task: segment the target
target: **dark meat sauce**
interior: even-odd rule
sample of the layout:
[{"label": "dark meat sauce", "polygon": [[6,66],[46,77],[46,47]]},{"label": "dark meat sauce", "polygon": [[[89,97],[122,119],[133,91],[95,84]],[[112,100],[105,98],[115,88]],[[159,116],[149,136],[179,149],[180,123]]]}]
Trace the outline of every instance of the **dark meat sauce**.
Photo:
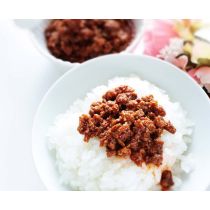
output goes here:
[{"label": "dark meat sauce", "polygon": [[165,170],[162,172],[160,184],[162,188],[163,191],[169,190],[171,186],[172,186],[174,185],[172,173],[170,170]]},{"label": "dark meat sauce", "polygon": [[45,31],[45,37],[48,49],[54,56],[63,60],[73,62],[78,62],[80,63],[92,58],[99,57],[97,56],[120,52],[126,49],[132,40],[134,35],[134,22],[131,20],[109,20],[95,19],[91,20],[79,19],[61,19],[59,20],[52,20],[47,27]]},{"label": "dark meat sauce", "polygon": [[[151,95],[140,98],[138,98],[136,92],[130,87],[124,85],[116,88],[105,93],[102,98],[102,101],[92,103],[90,107],[89,114],[83,114],[80,118],[78,129],[79,133],[84,135],[84,141],[87,142],[94,137],[98,137],[100,142],[100,147],[106,147],[107,157],[117,156],[123,158],[130,158],[137,166],[141,166],[143,163],[148,164],[152,164],[158,167],[162,164],[163,156],[163,141],[161,140],[161,136],[164,130],[165,130],[173,134],[177,131],[170,121],[166,121],[164,117],[166,114],[165,110],[155,101],[153,96]],[[163,190],[168,190],[173,184],[172,173],[168,170],[163,171],[160,184]]]}]

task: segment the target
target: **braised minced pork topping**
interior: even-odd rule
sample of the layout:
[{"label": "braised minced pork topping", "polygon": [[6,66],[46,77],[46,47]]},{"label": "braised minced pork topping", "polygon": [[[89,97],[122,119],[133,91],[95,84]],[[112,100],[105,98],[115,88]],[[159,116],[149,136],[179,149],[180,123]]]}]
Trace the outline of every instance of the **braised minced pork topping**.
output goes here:
[{"label": "braised minced pork topping", "polygon": [[172,185],[174,184],[172,174],[173,173],[169,170],[164,170],[162,173],[160,183],[161,186],[163,191],[169,190]]},{"label": "braised minced pork topping", "polygon": [[78,62],[80,63],[93,58],[103,55],[115,53],[118,53],[126,49],[132,40],[134,35],[135,28],[133,20],[115,20],[113,19],[109,20],[95,19],[91,20],[83,19],[60,19],[58,20],[52,20],[47,27],[45,31],[45,37],[47,46],[50,52],[56,57],[66,61],[74,62]]},{"label": "braised minced pork topping", "polygon": [[[173,134],[177,131],[170,121],[166,121],[164,117],[166,114],[165,110],[155,101],[153,96],[151,95],[140,98],[138,98],[136,92],[131,87],[123,85],[108,91],[103,95],[102,100],[91,104],[89,114],[83,114],[80,118],[78,129],[79,132],[84,135],[84,141],[87,142],[94,137],[98,137],[100,141],[100,146],[106,147],[107,157],[115,156],[124,158],[129,157],[137,166],[141,166],[142,163],[149,164],[153,164],[158,167],[162,164],[163,156],[163,142],[161,139],[161,134],[165,130]],[[168,174],[170,174],[163,171],[162,175],[161,184],[163,190],[169,189],[173,185],[172,174],[171,175],[171,180]]]}]

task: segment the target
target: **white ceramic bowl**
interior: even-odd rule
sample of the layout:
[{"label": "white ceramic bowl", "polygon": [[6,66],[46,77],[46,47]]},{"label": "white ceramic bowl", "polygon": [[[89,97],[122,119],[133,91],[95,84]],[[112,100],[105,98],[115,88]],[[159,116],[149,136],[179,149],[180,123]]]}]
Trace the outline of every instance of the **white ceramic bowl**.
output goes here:
[{"label": "white ceramic bowl", "polygon": [[[68,69],[72,67],[76,64],[79,64],[77,63],[72,63],[68,61],[64,61],[61,59],[57,58],[50,53],[46,46],[46,43],[44,35],[44,31],[46,28],[49,21],[49,20],[44,19],[46,20],[15,20],[15,23],[22,28],[28,29],[27,30],[32,41],[36,48],[45,56],[53,62],[65,67],[68,67]],[[143,21],[139,19],[135,19],[137,20],[134,20],[136,31],[134,38],[127,48],[123,51],[120,53],[132,53],[135,49],[137,45],[140,41],[142,28],[142,23]]]},{"label": "white ceramic bowl", "polygon": [[210,123],[210,101],[202,89],[185,73],[174,66],[158,59],[146,56],[130,55],[107,55],[91,60],[75,67],[70,71],[65,74],[52,86],[43,99],[39,107],[35,118],[33,130],[33,156],[38,172],[48,190],[60,190],[65,188],[60,185],[58,179],[58,175],[52,158],[48,152],[46,144],[46,133],[49,127],[53,122],[57,115],[66,111],[73,101],[79,98],[83,98],[91,89],[99,85],[106,84],[106,81],[116,76],[128,76],[131,74],[139,75],[143,79],[147,80],[152,83],[165,90],[172,100],[180,102],[189,115],[189,117],[195,124],[193,139],[190,150],[195,158],[196,164],[195,170],[184,180],[180,190],[205,190],[210,182],[210,131],[209,127]]}]

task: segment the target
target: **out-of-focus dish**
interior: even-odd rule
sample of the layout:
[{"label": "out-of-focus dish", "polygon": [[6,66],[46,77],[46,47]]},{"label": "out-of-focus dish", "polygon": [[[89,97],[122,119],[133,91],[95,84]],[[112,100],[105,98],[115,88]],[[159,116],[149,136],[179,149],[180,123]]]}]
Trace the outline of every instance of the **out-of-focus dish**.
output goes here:
[{"label": "out-of-focus dish", "polygon": [[[33,131],[33,155],[39,174],[48,189],[73,189],[88,190],[92,189],[103,190],[107,189],[118,190],[136,190],[157,189],[196,190],[204,190],[208,186],[210,173],[208,163],[210,158],[208,149],[210,134],[208,127],[210,119],[209,100],[196,83],[186,75],[175,67],[160,60],[143,56],[119,55],[111,55],[102,57],[86,62],[64,75],[48,92],[41,103],[35,119]],[[105,144],[99,147],[99,138],[102,143],[101,128],[99,133],[94,130],[97,126],[101,127],[100,122],[92,126],[93,119],[100,119],[102,107],[111,104],[119,107],[119,103],[123,102],[125,97],[136,96],[140,99],[131,98],[138,104],[149,102],[146,107],[159,115],[154,117],[154,113],[148,113],[139,109],[135,114],[127,105],[117,111],[117,115],[111,115],[111,123],[119,120],[119,129],[115,130],[112,125],[103,127],[108,132],[105,136]],[[139,132],[144,137],[138,142],[142,144],[146,140],[160,146],[151,151],[152,147],[140,152],[143,159],[139,161],[131,156],[135,151],[125,147],[132,142],[127,140],[127,133],[133,138],[132,132],[137,131],[136,127],[144,125],[144,120],[147,133]],[[134,89],[129,94],[125,93],[109,100],[105,97],[104,103],[100,109],[94,106],[94,112],[87,113],[93,101],[102,102],[102,95],[109,91],[119,87],[119,85],[126,85]],[[186,176],[182,172],[188,172],[191,168],[191,163],[187,161],[186,157],[190,152],[194,158],[195,168]],[[71,104],[70,111],[56,119],[56,123],[49,133],[50,137],[47,142],[46,134],[55,119],[58,115],[66,112]],[[137,116],[137,118],[128,127],[129,121],[127,117]],[[161,141],[154,139],[159,128]],[[115,139],[114,143],[110,141],[109,136],[110,130]],[[55,156],[48,151],[49,140]],[[139,114],[147,114],[146,119],[138,118]],[[87,115],[81,121],[79,127],[79,117],[83,114]],[[99,109],[99,116],[90,116]],[[194,121],[193,134],[191,124],[187,119]],[[86,140],[91,136],[89,143],[83,142],[83,136]],[[132,74],[139,78],[126,78]],[[150,97],[142,98],[151,94],[154,96],[154,100]],[[187,144],[189,139],[193,139],[188,147]],[[111,79],[109,86],[100,86],[105,85]],[[129,116],[125,115],[126,110],[130,112]],[[189,92],[193,93],[193,97],[189,97]],[[125,133],[126,142],[122,142]],[[117,76],[122,78],[111,80]],[[75,102],[79,98],[84,101]],[[87,124],[82,123],[87,119]],[[104,119],[106,124],[109,119]],[[142,78],[145,82],[137,79]],[[147,138],[149,133],[151,139]],[[164,117],[164,110],[167,115]],[[183,182],[180,184],[180,177]],[[187,112],[187,118],[184,110]],[[108,156],[113,155],[107,158],[106,151]],[[124,132],[126,128],[128,132]]]},{"label": "out-of-focus dish", "polygon": [[[45,36],[45,32],[49,24],[52,20],[47,19],[49,20],[15,20],[15,21],[18,26],[27,30],[32,41],[39,51],[48,58],[56,64],[65,67],[66,70],[68,70],[76,64],[78,64],[75,59],[73,59],[74,62],[65,61],[68,59],[63,59],[58,58],[51,54],[47,47],[47,44]],[[123,43],[123,47],[118,49],[118,51],[120,51],[124,53],[132,53],[135,49],[140,41],[143,21],[142,20],[134,19],[132,22],[133,28],[134,30],[132,35],[132,39],[130,40],[128,46],[124,41],[120,42],[115,37],[116,43],[114,44]],[[90,58],[95,57],[100,54],[101,54],[100,51],[105,53],[106,54],[113,51],[113,52],[117,52],[110,48],[111,43],[107,45],[109,46],[101,46],[105,49],[100,49],[99,52],[92,52],[92,56],[90,56]],[[57,46],[59,47],[59,49],[63,48],[67,49],[69,45],[69,43],[65,43],[65,46]],[[97,45],[105,41],[100,39],[93,42]],[[81,47],[80,45],[80,49],[78,49],[78,53],[80,54],[84,53],[81,51]],[[124,30],[119,33],[122,38],[123,33],[126,31]],[[60,45],[61,43],[60,39],[56,44]],[[58,35],[54,33],[55,40]],[[65,27],[64,26],[64,30],[68,30],[70,29],[65,29],[67,27]],[[117,35],[117,34],[114,29],[114,34]],[[66,50],[67,54],[69,53],[69,50]],[[105,33],[105,37],[109,34]],[[88,38],[89,42],[92,38]],[[110,27],[110,22],[107,27]],[[63,30],[63,27],[58,28]],[[118,33],[121,30],[117,29]],[[61,37],[60,35],[64,33],[60,33],[59,37]],[[82,33],[87,33],[87,29],[86,32],[82,31],[84,32]],[[96,30],[94,30],[94,33],[96,33]],[[77,36],[78,38],[78,30],[77,32]],[[101,34],[100,30],[98,34]],[[83,34],[83,36],[87,37],[87,36]],[[95,47],[93,50],[97,50]],[[88,56],[85,56],[86,60]],[[55,42],[50,41],[51,43]],[[58,53],[61,55],[61,52]],[[126,39],[127,40],[126,35],[125,37]],[[75,38],[75,42],[76,40],[77,38]],[[55,45],[53,48],[55,49]],[[82,56],[83,58],[84,59],[84,56]],[[84,29],[85,25],[83,28]],[[93,38],[95,37],[94,35]],[[80,43],[81,44],[81,40]]]}]

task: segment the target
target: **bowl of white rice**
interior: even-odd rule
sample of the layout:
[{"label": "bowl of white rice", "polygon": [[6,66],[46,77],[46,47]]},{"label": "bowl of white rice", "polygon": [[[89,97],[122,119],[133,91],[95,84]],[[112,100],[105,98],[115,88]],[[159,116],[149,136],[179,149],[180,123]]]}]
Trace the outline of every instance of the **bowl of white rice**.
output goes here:
[{"label": "bowl of white rice", "polygon": [[[61,77],[48,91],[40,104],[34,120],[32,139],[32,148],[35,164],[41,179],[48,190],[77,190],[86,191],[95,190],[99,191],[126,190],[161,190],[160,184],[162,177],[163,170],[170,168],[173,175],[173,184],[170,190],[205,190],[208,186],[210,182],[210,169],[209,165],[210,157],[210,129],[208,128],[210,123],[210,106],[209,99],[199,86],[183,72],[172,65],[152,57],[135,55],[108,55],[91,60],[75,67]],[[95,137],[90,138],[89,142],[84,142],[84,136],[78,132],[78,127],[80,123],[80,116],[88,113],[91,105],[94,102],[102,100],[102,96],[108,91],[122,85],[126,85],[134,89],[139,98],[152,95],[159,105],[164,108],[166,114],[164,118],[172,123],[177,130],[174,134],[164,131],[161,136],[163,145],[162,150],[162,160],[160,165],[153,167],[145,163],[138,166],[129,158],[107,157],[105,148],[99,146],[99,139]]]}]

